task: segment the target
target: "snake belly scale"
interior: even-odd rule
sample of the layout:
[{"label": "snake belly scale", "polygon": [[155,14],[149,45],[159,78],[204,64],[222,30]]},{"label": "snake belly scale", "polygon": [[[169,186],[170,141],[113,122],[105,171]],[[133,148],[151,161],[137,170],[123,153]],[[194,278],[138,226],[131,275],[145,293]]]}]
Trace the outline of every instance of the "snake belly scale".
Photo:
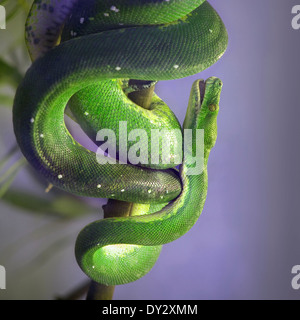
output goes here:
[{"label": "snake belly scale", "polygon": [[[82,270],[94,281],[108,285],[124,284],[141,278],[153,267],[159,255],[162,245],[178,239],[194,225],[201,213],[205,202],[207,190],[207,164],[209,155],[217,136],[217,118],[222,82],[213,76],[206,81],[198,80],[193,83],[186,117],[182,128],[172,111],[157,95],[153,94],[150,110],[145,110],[129,99],[128,92],[136,90],[130,83],[130,79],[147,81],[152,84],[158,81],[182,78],[198,73],[217,62],[226,50],[228,39],[226,29],[218,14],[206,0],[114,0],[34,0],[26,25],[26,39],[30,55],[33,61],[16,93],[13,110],[14,131],[21,150],[28,161],[40,174],[56,187],[80,196],[114,199],[142,204],[140,213],[131,217],[102,219],[87,226],[79,233],[75,247],[76,259]],[[188,175],[192,154],[185,154],[178,172],[173,165],[158,164],[152,165],[150,160],[145,166],[117,162],[100,164],[95,153],[88,150],[75,141],[66,128],[64,117],[67,104],[78,124],[97,145],[96,132],[102,128],[109,128],[118,133],[118,123],[127,121],[127,129],[142,128],[148,133],[155,128],[179,129],[204,130],[204,168],[198,175]],[[174,136],[169,136],[175,151],[183,147]]]}]

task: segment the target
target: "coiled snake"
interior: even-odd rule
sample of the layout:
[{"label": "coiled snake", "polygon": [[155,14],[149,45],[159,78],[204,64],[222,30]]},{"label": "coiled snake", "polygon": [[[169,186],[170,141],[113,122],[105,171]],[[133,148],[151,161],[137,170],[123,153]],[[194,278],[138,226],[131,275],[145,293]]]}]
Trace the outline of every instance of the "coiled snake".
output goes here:
[{"label": "coiled snake", "polygon": [[[179,170],[173,169],[174,163],[151,163],[151,159],[143,165],[125,164],[120,162],[99,164],[99,156],[77,143],[67,130],[64,120],[64,113],[67,103],[76,120],[91,139],[98,144],[97,131],[106,128],[113,130],[119,142],[119,123],[127,123],[127,133],[136,128],[142,128],[149,135],[153,129],[182,129],[172,112],[157,95],[153,94],[150,110],[143,109],[129,98],[128,93],[138,89],[129,80],[144,80],[150,87],[155,81],[176,79],[196,74],[212,65],[223,55],[227,46],[227,32],[219,16],[206,0],[34,0],[26,25],[26,40],[33,63],[17,91],[13,111],[14,131],[21,150],[31,165],[54,186],[81,196],[116,199],[145,205],[139,215],[127,217],[103,219],[90,224],[81,231],[76,241],[75,254],[80,267],[92,280],[109,285],[122,284],[137,280],[148,272],[157,260],[162,245],[180,237],[194,225],[202,211],[207,194],[207,161],[217,136],[217,119],[222,82],[213,76],[206,81],[198,80],[193,85],[183,129],[190,129],[194,133],[189,150],[184,155]],[[196,129],[204,129],[204,155],[203,170],[198,174],[188,174],[188,170],[193,167],[193,153],[197,143],[196,138]],[[183,146],[177,142],[175,135],[169,134],[170,141],[174,152]],[[127,148],[133,147],[132,142],[128,142]],[[108,158],[102,155],[102,160]]]}]

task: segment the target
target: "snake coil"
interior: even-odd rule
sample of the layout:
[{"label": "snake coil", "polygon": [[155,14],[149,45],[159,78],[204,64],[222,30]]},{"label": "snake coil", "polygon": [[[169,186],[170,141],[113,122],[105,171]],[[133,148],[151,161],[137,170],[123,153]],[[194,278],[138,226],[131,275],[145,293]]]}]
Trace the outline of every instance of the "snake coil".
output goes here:
[{"label": "snake coil", "polygon": [[[93,280],[108,285],[122,284],[137,280],[148,272],[156,262],[162,245],[180,237],[194,225],[202,211],[207,193],[207,159],[217,137],[217,119],[222,82],[216,78],[195,81],[192,88],[186,117],[182,128],[173,113],[154,92],[149,110],[143,109],[129,98],[129,93],[137,91],[130,79],[148,82],[151,87],[156,81],[181,78],[196,74],[212,65],[223,55],[227,46],[227,32],[219,16],[206,0],[34,0],[26,25],[26,41],[33,62],[17,91],[13,111],[14,131],[21,150],[31,165],[54,186],[81,196],[116,199],[136,203],[137,214],[129,217],[102,219],[87,226],[79,233],[75,248],[76,259],[84,272]],[[176,132],[187,129],[194,133],[189,150],[184,156],[179,171],[174,169],[175,164],[151,163],[151,159],[144,165],[124,164],[120,162],[99,164],[99,156],[80,145],[69,133],[63,120],[67,103],[75,119],[90,138],[98,145],[97,133],[100,128],[108,128],[116,134],[116,143],[122,140],[120,124],[126,124],[126,134],[137,128],[141,128],[149,135],[153,129],[166,129]],[[203,147],[203,169],[197,174],[188,174],[193,167],[193,152],[199,143],[196,138],[198,129],[204,130]],[[171,141],[173,153],[183,148],[175,133],[166,137]],[[130,149],[134,145],[130,140],[125,148]],[[100,156],[100,160],[108,159],[104,156]]]}]

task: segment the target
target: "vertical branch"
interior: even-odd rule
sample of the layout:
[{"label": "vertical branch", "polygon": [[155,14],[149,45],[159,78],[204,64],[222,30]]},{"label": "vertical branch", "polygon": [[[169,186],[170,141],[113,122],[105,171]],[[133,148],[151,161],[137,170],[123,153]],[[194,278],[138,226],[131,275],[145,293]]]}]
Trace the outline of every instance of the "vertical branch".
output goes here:
[{"label": "vertical branch", "polygon": [[86,300],[112,300],[115,288],[115,286],[108,286],[94,282],[95,281],[92,281],[88,292]]},{"label": "vertical branch", "polygon": [[[152,97],[153,95],[155,86],[153,85],[149,86],[149,81],[130,80],[129,84],[136,86],[138,90],[131,93],[128,96],[130,99],[141,107],[146,109],[150,109]],[[130,216],[137,213],[134,212],[137,208],[133,203],[116,200],[109,199],[106,205],[103,206],[104,212],[104,218],[119,217],[125,217]],[[115,288],[115,286],[108,286],[101,284],[92,281],[87,296],[87,300],[112,300]]]}]

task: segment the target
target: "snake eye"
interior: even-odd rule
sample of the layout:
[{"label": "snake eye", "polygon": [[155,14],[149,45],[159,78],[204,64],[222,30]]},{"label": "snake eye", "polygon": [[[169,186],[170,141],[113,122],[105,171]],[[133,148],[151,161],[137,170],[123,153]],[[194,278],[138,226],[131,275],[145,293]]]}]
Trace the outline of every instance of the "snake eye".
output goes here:
[{"label": "snake eye", "polygon": [[212,112],[216,111],[217,107],[216,105],[212,104],[210,105],[208,106],[210,107],[208,107],[211,112]]}]

